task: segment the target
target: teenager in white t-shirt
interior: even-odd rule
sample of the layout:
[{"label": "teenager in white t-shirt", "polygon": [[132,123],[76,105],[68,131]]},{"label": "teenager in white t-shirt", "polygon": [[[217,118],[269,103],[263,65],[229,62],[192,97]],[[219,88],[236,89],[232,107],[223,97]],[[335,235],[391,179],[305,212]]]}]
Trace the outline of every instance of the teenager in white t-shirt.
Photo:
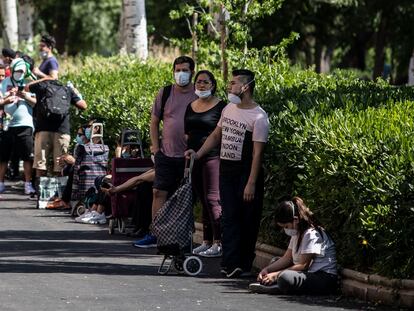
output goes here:
[{"label": "teenager in white t-shirt", "polygon": [[283,257],[265,267],[259,274],[257,279],[259,283],[253,283],[249,285],[250,290],[259,293],[266,293],[275,294],[279,293],[296,294],[315,294],[319,295],[335,293],[337,289],[337,267],[335,247],[334,243],[322,227],[318,225],[313,216],[313,214],[299,197],[295,197],[291,200],[286,200],[281,202],[276,209],[275,214],[275,220],[278,226],[282,227],[287,235],[291,236],[290,242],[288,248]]},{"label": "teenager in white t-shirt", "polygon": [[[255,87],[254,73],[245,69],[232,71],[232,78],[228,87],[228,97],[230,104],[224,108],[216,128],[209,136],[203,145],[196,153],[196,159],[205,157],[211,149],[220,145],[220,167],[219,178],[220,200],[222,208],[222,244],[223,256],[221,273],[231,278],[250,273],[255,255],[255,248],[261,217],[264,192],[264,177],[262,163],[264,148],[268,138],[269,124],[267,113],[253,100],[254,85]],[[188,156],[195,151],[189,150],[185,153]]]}]

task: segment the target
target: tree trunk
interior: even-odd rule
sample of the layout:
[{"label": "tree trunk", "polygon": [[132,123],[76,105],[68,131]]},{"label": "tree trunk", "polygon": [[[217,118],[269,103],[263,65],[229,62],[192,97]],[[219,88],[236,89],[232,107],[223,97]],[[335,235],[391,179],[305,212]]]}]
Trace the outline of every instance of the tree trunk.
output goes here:
[{"label": "tree trunk", "polygon": [[69,26],[71,14],[72,0],[67,0],[63,1],[56,2],[55,15],[56,26],[53,31],[53,35],[56,41],[56,48],[59,53],[64,53],[66,50],[66,43],[68,35]]},{"label": "tree trunk", "polygon": [[124,25],[122,28],[123,33],[120,37],[126,38],[126,50],[127,52],[135,55],[142,60],[146,60],[148,56],[147,21],[146,23],[145,4],[145,0],[123,0],[123,9]]},{"label": "tree trunk", "polygon": [[228,70],[227,51],[226,53],[227,45],[228,29],[226,24],[229,19],[230,19],[230,15],[224,5],[221,5],[219,22],[220,24],[220,36],[221,58],[221,65],[223,80],[225,84],[226,85],[227,85],[228,79]]},{"label": "tree trunk", "polygon": [[383,71],[384,65],[385,55],[385,51],[384,53],[386,43],[387,29],[388,19],[386,15],[384,15],[384,12],[381,12],[379,28],[376,34],[375,49],[375,61],[373,75],[373,79],[376,80],[376,78],[381,77]]},{"label": "tree trunk", "polygon": [[323,73],[329,73],[330,71],[331,62],[333,53],[333,48],[327,47],[327,48],[323,50],[321,59],[320,72]]},{"label": "tree trunk", "polygon": [[18,46],[18,26],[17,9],[15,0],[1,0],[1,9],[3,24],[3,40],[4,46],[17,50]]},{"label": "tree trunk", "polygon": [[317,73],[321,73],[321,66],[322,58],[323,46],[321,41],[320,40],[316,34],[315,39],[314,56],[315,70]]},{"label": "tree trunk", "polygon": [[18,28],[19,32],[19,42],[25,42],[29,51],[33,51],[33,24],[34,6],[32,0],[19,0]]},{"label": "tree trunk", "polygon": [[196,65],[197,65],[198,44],[197,32],[196,30],[198,22],[198,13],[194,12],[196,13],[193,13],[193,17],[192,28],[193,26],[192,35],[192,57]]}]

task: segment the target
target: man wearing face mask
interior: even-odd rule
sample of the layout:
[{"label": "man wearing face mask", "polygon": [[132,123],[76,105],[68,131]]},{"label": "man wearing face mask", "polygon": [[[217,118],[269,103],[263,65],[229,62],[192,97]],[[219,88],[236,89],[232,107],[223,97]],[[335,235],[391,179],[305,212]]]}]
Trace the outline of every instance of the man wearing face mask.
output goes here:
[{"label": "man wearing face mask", "polygon": [[[186,56],[181,56],[176,58],[173,64],[173,71],[175,82],[170,88],[166,87],[160,90],[155,100],[152,110],[150,129],[151,147],[151,153],[154,154],[155,162],[155,177],[153,188],[152,219],[165,202],[169,193],[173,193],[176,189],[183,176],[185,161],[183,155],[186,148],[186,142],[184,132],[184,116],[188,104],[197,98],[194,92],[194,87],[191,81],[195,66],[193,59]],[[147,234],[142,240],[135,241],[134,246],[142,248],[156,247],[156,237],[151,234]],[[160,140],[160,121],[163,120],[162,140]],[[169,91],[169,95],[167,99],[164,93]],[[163,106],[163,98],[166,102]]]},{"label": "man wearing face mask", "polygon": [[56,43],[55,39],[51,36],[46,34],[42,36],[39,45],[39,52],[42,62],[39,67],[34,69],[34,72],[38,78],[44,78],[49,76],[54,79],[58,79],[58,73],[59,65],[57,60],[53,54],[53,49]]},{"label": "man wearing face mask", "polygon": [[224,108],[217,126],[197,152],[189,150],[185,153],[188,158],[193,153],[197,159],[203,158],[216,146],[221,143],[220,152],[220,167],[219,180],[220,200],[222,208],[222,248],[223,252],[222,273],[231,278],[240,276],[243,272],[250,273],[255,255],[255,246],[260,222],[263,203],[264,183],[262,160],[265,144],[268,138],[269,124],[267,113],[253,100],[253,93],[255,84],[254,73],[245,69],[232,71],[233,76],[228,88],[228,100],[234,104],[229,104]]},{"label": "man wearing face mask", "polygon": [[0,101],[0,105],[4,106],[4,111],[12,117],[9,125],[8,123],[8,130],[4,132],[0,141],[0,193],[4,191],[4,179],[7,168],[7,164],[14,148],[13,154],[18,160],[21,159],[24,161],[24,171],[25,183],[24,188],[25,194],[29,195],[35,193],[31,181],[31,175],[33,159],[33,107],[36,103],[35,95],[24,91],[23,87],[26,83],[25,77],[29,75],[29,69],[30,65],[26,63],[23,59],[17,58],[12,61],[10,66],[12,71],[12,75],[4,80],[1,85],[3,97]]}]

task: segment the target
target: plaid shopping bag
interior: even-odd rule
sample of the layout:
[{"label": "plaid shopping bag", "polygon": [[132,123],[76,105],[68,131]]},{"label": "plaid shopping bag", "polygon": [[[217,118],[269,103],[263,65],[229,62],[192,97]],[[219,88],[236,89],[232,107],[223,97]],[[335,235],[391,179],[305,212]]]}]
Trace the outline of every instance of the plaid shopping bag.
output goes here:
[{"label": "plaid shopping bag", "polygon": [[191,235],[194,229],[193,204],[191,180],[191,172],[194,160],[192,158],[190,162],[190,167],[186,169],[185,175],[181,186],[177,190],[165,203],[159,211],[153,222],[152,232],[157,238],[157,247],[175,247],[177,246],[181,249],[187,247],[191,242]]}]

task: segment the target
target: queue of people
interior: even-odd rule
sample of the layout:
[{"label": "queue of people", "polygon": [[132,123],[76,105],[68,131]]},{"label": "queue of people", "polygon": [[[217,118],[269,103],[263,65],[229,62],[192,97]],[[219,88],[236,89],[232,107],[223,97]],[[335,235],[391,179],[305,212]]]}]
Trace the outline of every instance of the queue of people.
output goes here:
[{"label": "queue of people", "polygon": [[[108,196],[128,190],[145,183],[152,184],[152,220],[183,179],[186,158],[194,157],[196,161],[192,176],[194,191],[202,204],[203,243],[192,251],[195,255],[207,257],[222,257],[221,272],[226,278],[235,278],[251,274],[263,206],[264,188],[263,156],[269,132],[269,122],[267,114],[254,99],[255,83],[255,73],[246,69],[233,70],[232,77],[227,89],[228,96],[225,100],[216,96],[217,83],[213,74],[206,69],[195,73],[195,63],[190,57],[182,56],[175,59],[172,67],[175,83],[159,90],[152,108],[150,127],[151,153],[154,159],[154,169],[136,177],[119,186],[110,186],[102,192]],[[53,172],[59,172],[62,165],[73,165],[75,159],[68,155],[70,126],[69,113],[56,122],[42,109],[37,108],[38,102],[44,102],[47,90],[58,92],[59,85],[53,82],[58,77],[57,62],[52,53],[54,41],[49,38],[42,38],[40,49],[44,60],[40,68],[29,69],[41,79],[31,82],[23,80],[31,76],[25,71],[26,63],[21,57],[11,61],[11,75],[2,86],[4,91],[1,103],[5,112],[16,116],[16,124],[12,123],[13,130],[1,135],[1,144],[15,145],[18,139],[24,143],[19,144],[18,156],[24,161],[26,182],[30,183],[31,161],[33,157],[37,177],[46,175],[48,155],[61,161],[53,163]],[[283,201],[275,209],[275,222],[292,238],[285,255],[262,270],[258,275],[257,282],[250,285],[252,291],[260,293],[331,293],[337,281],[335,250],[333,241],[299,197]],[[138,240],[132,244],[139,248],[157,247],[157,239],[148,224],[139,228]],[[69,88],[68,96],[71,104],[81,110],[86,109],[86,103],[75,89]],[[0,159],[0,192],[4,190],[4,170],[10,155],[1,148]],[[78,222],[100,214],[101,220],[104,208],[98,205],[80,217]],[[78,130],[77,144],[81,145],[90,140],[85,133],[85,127]],[[32,185],[27,183],[28,194],[32,192]],[[69,200],[65,200],[64,205],[70,204]]]},{"label": "queue of people", "polygon": [[59,65],[52,52],[55,44],[54,38],[48,35],[43,35],[40,40],[39,47],[39,52],[42,62],[39,67],[36,67],[33,59],[24,53],[7,48],[2,49],[2,63],[0,67],[1,90],[0,99],[0,194],[6,190],[4,181],[9,161],[16,162],[23,161],[24,177],[24,193],[35,199],[36,180],[32,177],[32,168],[36,169],[36,177],[45,175],[48,165],[53,165],[56,173],[60,170],[55,159],[67,153],[70,141],[70,124],[68,107],[62,114],[57,114],[50,110],[54,106],[50,103],[60,97],[62,101],[54,104],[61,109],[72,104],[81,110],[86,109],[86,103],[81,97],[80,93],[73,87],[67,87],[57,81]]}]

